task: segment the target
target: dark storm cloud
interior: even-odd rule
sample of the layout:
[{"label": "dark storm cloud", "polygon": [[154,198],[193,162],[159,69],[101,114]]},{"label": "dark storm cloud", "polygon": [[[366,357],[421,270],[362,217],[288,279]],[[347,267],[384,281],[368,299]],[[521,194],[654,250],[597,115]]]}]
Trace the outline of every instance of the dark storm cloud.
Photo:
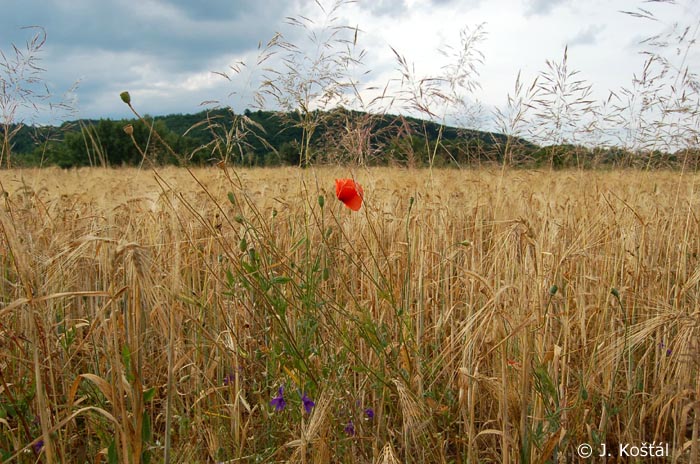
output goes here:
[{"label": "dark storm cloud", "polygon": [[[226,57],[256,53],[259,42],[265,43],[278,30],[284,27],[285,17],[298,10],[298,3],[282,0],[267,0],[263,2],[252,0],[213,0],[198,2],[182,0],[95,1],[87,0],[59,1],[25,0],[9,14],[0,15],[0,47],[7,55],[12,43],[21,48],[34,32],[21,27],[31,25],[42,26],[47,34],[47,42],[40,56],[40,65],[47,70],[43,76],[54,92],[61,93],[80,80],[78,95],[82,109],[94,107],[96,103],[106,101],[104,93],[141,84],[145,76],[161,75],[166,80],[209,71],[219,71],[226,66]],[[291,29],[291,35],[302,33]],[[95,111],[111,111],[95,107]]]},{"label": "dark storm cloud", "polygon": [[193,3],[181,0],[157,1],[150,0],[134,2],[118,1],[99,1],[44,2],[39,0],[26,0],[14,15],[4,15],[0,22],[0,27],[16,38],[22,35],[18,28],[27,25],[41,25],[47,30],[51,46],[55,47],[63,53],[78,49],[92,49],[117,52],[137,51],[163,59],[168,66],[187,68],[198,65],[221,53],[239,53],[256,47],[259,40],[267,39],[280,24],[290,2],[275,0],[263,2],[245,1],[232,2],[225,0]]},{"label": "dark storm cloud", "polygon": [[284,2],[252,0],[196,2],[189,0],[170,0],[168,3],[185,12],[188,17],[197,20],[215,20],[223,18],[232,18],[250,16],[262,17],[266,14],[272,14],[275,9],[279,11],[283,5],[291,3],[289,2]]}]

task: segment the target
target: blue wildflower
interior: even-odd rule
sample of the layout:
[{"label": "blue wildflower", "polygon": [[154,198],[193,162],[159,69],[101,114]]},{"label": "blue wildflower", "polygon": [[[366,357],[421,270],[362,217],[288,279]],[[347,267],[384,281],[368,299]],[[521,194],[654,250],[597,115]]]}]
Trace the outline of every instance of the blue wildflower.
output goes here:
[{"label": "blue wildflower", "polygon": [[344,432],[348,435],[353,436],[355,435],[355,428],[352,420],[350,420],[344,428]]},{"label": "blue wildflower", "polygon": [[[671,355],[673,351],[671,348],[667,348],[666,351],[666,355],[667,357],[671,356]],[[664,349],[666,347],[663,341],[659,343],[659,347],[662,349]]]},{"label": "blue wildflower", "polygon": [[41,439],[40,440],[33,444],[32,447],[35,453],[35,454],[39,454],[42,450],[44,446],[44,441],[45,440]]},{"label": "blue wildflower", "polygon": [[308,415],[309,414],[310,414],[312,410],[315,405],[315,402],[314,402],[304,393],[302,397],[302,401],[304,409]]},{"label": "blue wildflower", "polygon": [[283,395],[284,391],[284,387],[283,385],[279,387],[278,391],[278,395],[273,398],[270,403],[270,405],[275,407],[275,411],[283,411],[286,406],[286,402]]},{"label": "blue wildflower", "polygon": [[372,408],[366,408],[364,411],[365,414],[368,419],[371,420],[374,418],[375,414]]}]

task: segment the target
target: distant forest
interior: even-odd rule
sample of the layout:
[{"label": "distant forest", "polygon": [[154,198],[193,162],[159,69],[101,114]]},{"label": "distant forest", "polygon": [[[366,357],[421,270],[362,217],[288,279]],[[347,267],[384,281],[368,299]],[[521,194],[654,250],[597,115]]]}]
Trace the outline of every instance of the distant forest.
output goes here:
[{"label": "distant forest", "polygon": [[[224,108],[192,114],[145,117],[159,137],[140,120],[80,120],[67,122],[59,126],[18,126],[0,127],[0,140],[7,129],[12,135],[11,142],[12,166],[59,166],[65,168],[87,166],[118,166],[148,164],[207,165],[222,161],[243,166],[267,166],[350,163],[361,165],[377,165],[459,167],[496,163],[527,167],[598,167],[632,166],[675,167],[689,160],[687,152],[682,155],[657,152],[631,153],[622,149],[598,148],[594,149],[570,145],[540,147],[525,140],[499,134],[451,127],[415,118],[387,115],[378,115],[341,109],[328,112],[312,112],[304,118],[295,113],[247,110],[240,115]],[[698,157],[693,153],[691,157],[695,167]]]}]

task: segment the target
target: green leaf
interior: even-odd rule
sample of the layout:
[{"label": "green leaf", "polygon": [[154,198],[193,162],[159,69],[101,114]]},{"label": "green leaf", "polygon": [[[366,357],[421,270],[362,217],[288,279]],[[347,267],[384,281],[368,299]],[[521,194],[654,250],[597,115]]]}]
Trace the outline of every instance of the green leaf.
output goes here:
[{"label": "green leaf", "polygon": [[143,397],[143,401],[146,403],[151,401],[154,399],[156,391],[155,387],[150,388],[144,392]]},{"label": "green leaf", "polygon": [[534,371],[535,379],[535,389],[539,392],[543,399],[552,399],[555,403],[558,402],[558,392],[545,366],[536,366]]},{"label": "green leaf", "polygon": [[257,263],[258,260],[258,256],[254,248],[250,248],[248,251],[248,257],[251,263],[252,264]]},{"label": "green leaf", "polygon": [[302,245],[306,242],[306,237],[302,237],[301,239],[290,247],[290,252],[294,252],[295,251]]},{"label": "green leaf", "polygon": [[351,368],[352,371],[358,373],[364,373],[368,372],[368,369],[365,367],[361,365],[352,365]]},{"label": "green leaf", "polygon": [[291,281],[291,278],[284,276],[276,276],[271,279],[271,283],[274,285],[280,285],[285,284]]},{"label": "green leaf", "polygon": [[141,430],[142,442],[146,443],[150,442],[152,437],[152,432],[150,416],[148,412],[144,410],[142,417],[143,418],[142,423],[142,432]]},{"label": "green leaf", "polygon": [[127,345],[124,345],[121,352],[122,360],[125,370],[126,376],[129,382],[133,382],[134,376],[131,367],[131,354],[129,349]]},{"label": "green leaf", "polygon": [[107,454],[107,460],[108,464],[118,464],[118,458],[116,445],[116,441],[112,440],[109,445],[108,447]]},{"label": "green leaf", "polygon": [[242,268],[247,272],[245,273],[249,273],[251,274],[257,270],[257,267],[252,265],[249,263],[245,261],[241,261],[240,263]]},{"label": "green leaf", "polygon": [[588,398],[588,394],[587,390],[583,387],[581,387],[581,391],[580,392],[581,397],[585,402]]}]

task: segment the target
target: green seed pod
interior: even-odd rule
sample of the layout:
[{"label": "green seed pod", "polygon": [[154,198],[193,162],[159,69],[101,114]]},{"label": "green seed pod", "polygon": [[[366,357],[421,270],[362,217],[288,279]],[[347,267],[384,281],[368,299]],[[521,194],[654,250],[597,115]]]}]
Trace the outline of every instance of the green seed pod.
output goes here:
[{"label": "green seed pod", "polygon": [[549,294],[553,296],[554,295],[557,293],[558,289],[557,285],[552,285],[549,290]]},{"label": "green seed pod", "polygon": [[325,203],[325,199],[323,195],[319,195],[318,198],[318,203],[321,208],[323,208]]},{"label": "green seed pod", "polygon": [[120,93],[120,96],[123,102],[129,105],[131,101],[129,92],[125,91]]}]

